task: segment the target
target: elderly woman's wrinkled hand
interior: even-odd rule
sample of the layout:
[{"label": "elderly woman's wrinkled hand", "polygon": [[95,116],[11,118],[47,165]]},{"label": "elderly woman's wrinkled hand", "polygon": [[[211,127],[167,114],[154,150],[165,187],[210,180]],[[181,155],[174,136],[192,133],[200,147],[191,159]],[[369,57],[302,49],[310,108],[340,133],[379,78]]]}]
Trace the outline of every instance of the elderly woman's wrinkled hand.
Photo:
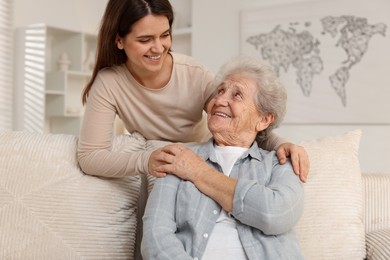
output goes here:
[{"label": "elderly woman's wrinkled hand", "polygon": [[160,153],[155,158],[161,163],[154,169],[158,172],[163,172],[173,174],[184,180],[188,180],[193,182],[201,171],[201,167],[208,167],[204,160],[198,155],[188,148],[180,144],[172,144],[166,146],[162,148]]},{"label": "elderly woman's wrinkled hand", "polygon": [[302,182],[306,182],[307,180],[308,172],[309,174],[310,163],[308,155],[304,147],[291,143],[283,143],[277,148],[276,153],[280,163],[283,164],[286,162],[286,157],[290,157],[294,172],[298,175]]}]

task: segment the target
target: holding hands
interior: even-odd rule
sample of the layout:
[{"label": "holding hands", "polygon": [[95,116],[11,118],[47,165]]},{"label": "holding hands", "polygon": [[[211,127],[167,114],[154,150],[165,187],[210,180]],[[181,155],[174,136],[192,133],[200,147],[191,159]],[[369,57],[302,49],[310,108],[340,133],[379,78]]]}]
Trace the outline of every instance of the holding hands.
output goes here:
[{"label": "holding hands", "polygon": [[171,144],[157,150],[153,152],[149,160],[149,172],[156,177],[164,177],[168,173],[173,174],[184,180],[194,181],[199,172],[202,172],[202,167],[208,167],[208,166],[203,159],[191,150],[183,145],[179,144]]}]

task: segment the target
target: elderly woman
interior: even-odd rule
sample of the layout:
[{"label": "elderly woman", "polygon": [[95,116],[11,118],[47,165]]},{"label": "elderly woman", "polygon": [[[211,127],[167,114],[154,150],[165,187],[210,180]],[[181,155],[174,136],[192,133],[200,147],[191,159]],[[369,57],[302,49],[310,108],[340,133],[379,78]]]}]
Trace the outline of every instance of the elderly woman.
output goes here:
[{"label": "elderly woman", "polygon": [[270,131],[279,125],[284,117],[286,105],[286,93],[273,72],[254,58],[239,57],[227,63],[222,67],[216,79],[217,91],[208,104],[208,127],[213,136],[208,142],[188,148],[179,144],[175,144],[165,147],[159,159],[165,163],[158,169],[162,172],[171,172],[166,177],[157,180],[148,201],[144,217],[144,234],[142,242],[142,252],[144,259],[282,259],[302,259],[297,239],[292,230],[303,212],[303,185],[295,174],[290,163],[280,165],[274,151],[269,152],[258,147],[256,139],[264,139]]}]

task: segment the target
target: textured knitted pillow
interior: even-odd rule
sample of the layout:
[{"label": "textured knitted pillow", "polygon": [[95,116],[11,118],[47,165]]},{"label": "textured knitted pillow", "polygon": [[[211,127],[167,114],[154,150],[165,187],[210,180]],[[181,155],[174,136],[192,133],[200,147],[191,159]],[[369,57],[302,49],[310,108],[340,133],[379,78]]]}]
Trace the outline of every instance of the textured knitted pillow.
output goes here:
[{"label": "textured knitted pillow", "polygon": [[303,253],[306,259],[349,259],[353,260],[365,258],[365,240],[363,220],[362,182],[358,154],[361,131],[355,130],[342,135],[304,142],[300,144],[305,147],[309,155],[311,166],[308,181],[304,186],[305,190],[305,207],[303,215],[295,229],[300,240]]},{"label": "textured knitted pillow", "polygon": [[[0,259],[133,259],[135,246],[137,218],[137,202],[139,194],[140,182],[139,176],[116,179],[104,179],[83,174],[80,170],[76,158],[77,137],[67,135],[58,135],[17,132],[0,132]],[[113,149],[126,152],[143,148],[145,140],[129,135],[115,138]]]},{"label": "textured knitted pillow", "polygon": [[382,230],[375,231],[368,233],[366,237],[367,241],[367,260],[383,260],[390,259],[390,229],[386,229]]}]

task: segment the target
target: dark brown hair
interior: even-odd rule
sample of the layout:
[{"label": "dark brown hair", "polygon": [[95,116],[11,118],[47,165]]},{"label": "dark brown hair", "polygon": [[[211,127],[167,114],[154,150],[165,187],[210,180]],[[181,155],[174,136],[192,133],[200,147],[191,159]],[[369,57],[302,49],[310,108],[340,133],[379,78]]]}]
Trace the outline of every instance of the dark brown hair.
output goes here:
[{"label": "dark brown hair", "polygon": [[105,12],[102,19],[98,36],[98,42],[96,54],[96,60],[91,79],[83,90],[82,97],[83,104],[85,104],[87,100],[88,94],[96,78],[98,72],[103,68],[122,64],[127,61],[127,57],[124,51],[117,48],[116,39],[117,35],[120,37],[124,37],[131,32],[132,26],[133,24],[142,18],[150,14],[159,15],[163,15],[167,17],[171,28],[174,19],[172,7],[168,0],[109,0],[106,7]]}]

